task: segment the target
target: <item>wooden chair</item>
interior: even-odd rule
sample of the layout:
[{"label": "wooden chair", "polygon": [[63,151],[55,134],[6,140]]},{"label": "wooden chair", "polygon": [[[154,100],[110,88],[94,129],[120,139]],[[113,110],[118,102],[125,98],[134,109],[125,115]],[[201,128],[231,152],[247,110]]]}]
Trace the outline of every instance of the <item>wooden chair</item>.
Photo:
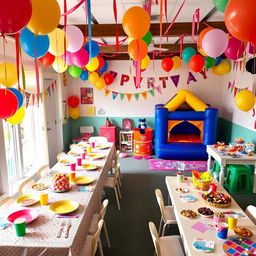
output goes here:
[{"label": "wooden chair", "polygon": [[26,180],[19,186],[18,191],[20,194],[24,194],[30,191],[28,190],[32,188],[31,187],[35,184],[35,181],[32,179],[28,179]]},{"label": "wooden chair", "polygon": [[[112,164],[110,173],[112,174],[113,169],[117,166],[120,153],[120,150],[116,150],[115,154],[114,155],[112,160]],[[119,186],[121,187],[122,185],[121,180],[122,176],[120,168],[119,169],[119,173],[118,178]]]},{"label": "wooden chair", "polygon": [[50,170],[48,163],[47,165],[45,165],[40,168],[39,169],[37,172],[37,176],[40,178],[44,177]]},{"label": "wooden chair", "polygon": [[120,205],[119,198],[121,199],[121,195],[120,188],[118,183],[118,179],[120,167],[120,163],[118,163],[114,170],[114,172],[113,176],[107,176],[105,181],[104,186],[106,188],[113,188],[115,192],[116,202],[117,200],[117,205],[119,210],[121,209]]},{"label": "wooden chair", "polygon": [[96,136],[94,137],[90,137],[88,141],[90,142],[88,143],[94,142],[99,144],[103,144],[108,142],[108,139],[106,137],[100,136]]},{"label": "wooden chair", "polygon": [[158,256],[185,256],[183,249],[182,243],[181,241],[181,237],[176,235],[169,236],[165,236],[159,237],[157,230],[154,223],[153,222],[149,222],[149,228],[154,245],[156,254]]},{"label": "wooden chair", "polygon": [[102,227],[104,223],[104,220],[100,220],[98,223],[98,227],[96,233],[95,231],[94,235],[87,235],[85,242],[81,251],[80,256],[94,256],[98,248],[99,248],[100,256],[104,256],[103,253],[102,245],[100,239],[99,239]]},{"label": "wooden chair", "polygon": [[0,201],[0,207],[1,211],[8,208],[8,207],[14,203],[14,199],[11,197],[7,197],[1,200]]},{"label": "wooden chair", "polygon": [[57,161],[59,161],[63,158],[65,157],[63,156],[67,155],[63,152],[62,152],[58,154],[57,157]]},{"label": "wooden chair", "polygon": [[[162,193],[160,189],[157,189],[156,188],[155,193],[157,200],[161,213],[161,218],[159,226],[159,234],[161,234],[163,236],[165,233],[165,229],[167,225],[171,224],[175,224],[177,223],[176,220],[174,213],[174,207],[170,205],[166,206],[165,207]],[[162,229],[162,234],[161,232]]]},{"label": "wooden chair", "polygon": [[256,226],[256,207],[252,205],[250,205],[248,206],[247,207],[245,212],[247,215]]},{"label": "wooden chair", "polygon": [[[99,213],[94,214],[92,219],[91,224],[89,228],[89,232],[87,232],[91,235],[95,234],[95,233],[97,230],[97,225],[99,220],[104,219],[109,201],[106,198],[103,202],[100,210]],[[109,248],[110,248],[110,242],[106,226],[106,224],[104,221],[103,226],[104,232],[107,243]]]}]

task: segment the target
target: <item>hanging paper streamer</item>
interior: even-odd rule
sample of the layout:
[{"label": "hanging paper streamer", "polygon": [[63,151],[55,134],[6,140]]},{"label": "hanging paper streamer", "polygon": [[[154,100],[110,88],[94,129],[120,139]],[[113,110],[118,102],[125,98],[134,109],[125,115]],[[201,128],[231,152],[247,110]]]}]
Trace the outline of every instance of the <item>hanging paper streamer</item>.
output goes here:
[{"label": "hanging paper streamer", "polygon": [[159,18],[160,32],[160,51],[161,53],[161,49],[162,47],[161,48],[162,44],[162,21],[163,7],[163,0],[160,0],[160,11]]},{"label": "hanging paper streamer", "polygon": [[184,38],[184,34],[180,35],[180,41],[179,39],[180,47],[180,58],[182,58],[183,44]]},{"label": "hanging paper streamer", "polygon": [[20,33],[16,33],[15,35],[15,39],[16,53],[16,62],[17,74],[18,84],[18,88],[19,92],[21,90],[20,85],[20,72],[19,68],[20,64],[20,55],[19,51],[20,47]]},{"label": "hanging paper streamer", "polygon": [[70,14],[74,12],[76,10],[85,2],[87,1],[85,0],[81,0],[79,3],[66,12],[65,11],[62,15],[61,13],[61,16],[65,16]]},{"label": "hanging paper streamer", "polygon": [[152,4],[152,0],[148,0],[148,4],[147,5],[146,10],[148,13],[151,18],[151,10]]},{"label": "hanging paper streamer", "polygon": [[194,14],[193,13],[192,24],[192,34],[191,38],[192,42],[196,43],[196,40],[194,39],[195,35],[195,22],[197,23],[196,28],[196,34],[198,34],[200,21],[200,8],[197,8]]},{"label": "hanging paper streamer", "polygon": [[113,0],[113,8],[114,16],[116,24],[116,49],[117,53],[119,50],[119,46],[118,42],[119,40],[118,32],[117,17],[117,9],[116,0]]},{"label": "hanging paper streamer", "polygon": [[140,47],[138,41],[139,40],[136,40],[137,46],[137,52],[138,60],[136,62],[136,81],[135,85],[136,89],[140,88],[141,78],[141,67],[140,52]]},{"label": "hanging paper streamer", "polygon": [[172,75],[174,76],[170,76],[170,77],[176,88],[177,88],[179,81],[180,75]]},{"label": "hanging paper streamer", "polygon": [[197,82],[196,78],[194,76],[191,72],[189,72],[187,80],[187,83],[189,86],[190,82],[190,81]]},{"label": "hanging paper streamer", "polygon": [[112,99],[115,100],[118,95],[118,93],[113,91],[112,92]]},{"label": "hanging paper streamer", "polygon": [[89,51],[90,63],[91,61],[91,47],[92,49],[91,43],[92,31],[91,16],[91,0],[87,0],[87,4],[88,18],[88,35],[89,47]]}]

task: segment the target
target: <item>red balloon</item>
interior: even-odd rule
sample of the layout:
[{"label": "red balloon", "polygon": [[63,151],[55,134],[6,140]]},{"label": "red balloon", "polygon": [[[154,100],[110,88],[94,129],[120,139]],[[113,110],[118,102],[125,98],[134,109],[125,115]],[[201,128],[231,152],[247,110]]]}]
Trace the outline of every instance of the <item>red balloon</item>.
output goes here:
[{"label": "red balloon", "polygon": [[165,57],[162,61],[161,65],[163,69],[167,72],[171,71],[174,65],[174,63],[172,59],[168,57],[166,59]]},{"label": "red balloon", "polygon": [[15,33],[19,31],[27,25],[31,17],[32,13],[32,5],[31,0],[14,0],[10,1],[0,0],[0,34],[10,34]]},{"label": "red balloon", "polygon": [[99,61],[99,65],[96,71],[99,71],[104,65],[104,60],[101,56],[97,56],[97,57]]},{"label": "red balloon", "polygon": [[0,119],[5,119],[9,118],[14,115],[16,111],[18,108],[18,100],[16,96],[12,91],[5,89],[0,89]]},{"label": "red balloon", "polygon": [[204,57],[199,54],[195,54],[197,55],[192,56],[189,61],[189,69],[193,70],[191,71],[197,72],[201,71],[205,64],[205,62]]},{"label": "red balloon", "polygon": [[44,57],[39,58],[39,60],[44,66],[48,66],[52,65],[53,61],[54,63],[55,57],[55,56],[48,52],[43,56]]},{"label": "red balloon", "polygon": [[255,15],[256,5],[256,1],[254,0],[243,0],[245,1],[237,0],[229,0],[225,12],[225,24],[229,32],[235,37],[241,40],[242,41],[247,41],[256,43],[256,22]]},{"label": "red balloon", "polygon": [[70,96],[68,99],[68,105],[73,108],[76,108],[79,104],[79,98],[76,96]]},{"label": "red balloon", "polygon": [[104,78],[106,85],[108,85],[112,84],[112,83],[114,80],[114,76],[112,74],[108,73],[107,72],[104,76]]}]

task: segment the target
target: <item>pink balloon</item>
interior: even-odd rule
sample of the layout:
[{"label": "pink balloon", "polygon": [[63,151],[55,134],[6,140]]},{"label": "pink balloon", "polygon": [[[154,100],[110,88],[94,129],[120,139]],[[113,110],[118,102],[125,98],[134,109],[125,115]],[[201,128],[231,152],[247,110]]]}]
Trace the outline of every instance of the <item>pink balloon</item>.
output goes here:
[{"label": "pink balloon", "polygon": [[75,26],[66,26],[66,28],[64,30],[68,39],[69,42],[67,50],[68,51],[72,53],[77,52],[83,46],[84,42],[84,38],[83,34],[79,28]]},{"label": "pink balloon", "polygon": [[213,58],[215,58],[221,55],[226,49],[228,45],[228,35],[223,31],[219,29],[213,29],[208,32],[207,32],[203,38],[202,43],[202,48],[207,55]]},{"label": "pink balloon", "polygon": [[63,61],[69,65],[74,65],[72,58],[73,58],[72,55],[73,54],[67,51],[66,54],[66,58],[64,53],[62,56]]},{"label": "pink balloon", "polygon": [[80,50],[72,54],[72,60],[74,64],[75,65],[79,67],[83,67],[88,63],[89,59],[89,55],[87,51],[83,48],[80,49]]},{"label": "pink balloon", "polygon": [[226,57],[227,57],[232,60],[235,60],[241,57],[242,57],[243,53],[245,49],[244,43],[236,38],[232,37],[233,38],[230,38],[228,42],[228,46],[225,52]]}]

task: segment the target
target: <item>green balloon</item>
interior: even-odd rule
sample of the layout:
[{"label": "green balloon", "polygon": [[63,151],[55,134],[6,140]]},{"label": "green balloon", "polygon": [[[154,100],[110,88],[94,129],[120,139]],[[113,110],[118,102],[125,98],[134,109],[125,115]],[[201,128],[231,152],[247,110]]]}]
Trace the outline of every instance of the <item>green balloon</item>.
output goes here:
[{"label": "green balloon", "polygon": [[150,31],[149,31],[143,36],[142,40],[146,42],[147,46],[148,45],[151,43],[152,39],[152,35]]},{"label": "green balloon", "polygon": [[210,57],[206,57],[205,60],[205,68],[209,69],[209,68],[213,67],[213,66],[215,63],[215,59]]},{"label": "green balloon", "polygon": [[216,8],[218,10],[224,13],[229,0],[213,0],[214,5]]},{"label": "green balloon", "polygon": [[80,76],[82,72],[82,68],[75,66],[69,66],[68,70],[70,75],[75,78]]}]

